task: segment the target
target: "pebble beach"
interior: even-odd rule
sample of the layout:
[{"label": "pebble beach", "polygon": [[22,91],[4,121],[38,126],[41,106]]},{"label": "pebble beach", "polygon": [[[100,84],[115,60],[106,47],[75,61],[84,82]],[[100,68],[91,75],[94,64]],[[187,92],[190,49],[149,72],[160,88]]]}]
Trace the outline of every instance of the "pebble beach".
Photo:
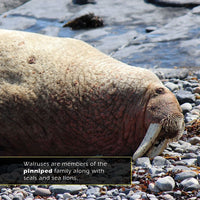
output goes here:
[{"label": "pebble beach", "polygon": [[[150,69],[161,79],[164,85],[174,93],[180,104],[184,114],[186,127],[185,131],[179,141],[171,142],[161,155],[151,159],[144,157],[138,158],[132,165],[132,184],[127,186],[91,185],[11,185],[13,186],[0,185],[0,200],[23,200],[44,199],[73,200],[77,199],[84,200],[157,200],[180,200],[184,199],[193,200],[200,199],[200,68],[198,64],[198,55],[199,51],[197,48],[193,58],[191,52],[195,52],[196,46],[189,43],[191,39],[188,33],[188,38],[181,43],[182,47],[191,49],[190,58],[188,51],[181,49],[186,57],[188,56],[188,60],[196,60],[196,62],[191,62],[190,65],[195,67],[188,67],[186,62],[178,66],[176,60],[174,59],[171,66],[167,67],[170,61],[162,68],[155,66],[154,60]],[[125,61],[129,64],[135,64],[132,60],[124,58],[132,55],[130,51],[136,51],[136,54],[141,51],[144,55],[144,60],[147,59],[146,55],[150,49],[145,53],[144,49],[149,48],[155,41],[155,37],[151,35],[146,39],[139,33],[127,31],[123,36],[127,35],[126,39],[122,39],[109,46],[109,38],[104,35],[110,33],[109,28],[113,30],[113,26],[109,26],[100,30],[98,36],[96,30],[84,32],[77,32],[73,36],[76,38],[88,41],[102,51],[120,60]],[[15,7],[5,7],[2,11],[0,28],[4,28],[30,31],[33,26],[34,31],[48,35],[63,36],[64,30],[58,28],[56,19],[54,27],[48,20],[44,28],[42,21],[44,13],[38,11],[34,13],[34,6],[32,15],[26,4],[22,4],[26,1],[19,1]],[[181,17],[188,18],[195,12],[199,13],[198,6],[189,10],[181,10],[181,15],[174,20],[180,20]],[[160,29],[154,26],[150,29],[155,29],[166,37],[160,42],[173,40],[169,34],[166,27]],[[17,20],[19,13],[22,20],[20,24],[10,23],[10,19]],[[62,13],[57,18],[58,22],[64,20]],[[131,48],[130,44],[135,44],[140,45],[140,49],[135,47]],[[85,7],[81,10],[79,6],[79,15],[85,9],[91,10]],[[136,65],[143,64],[138,57]],[[184,29],[184,34],[178,36],[185,38],[186,30]],[[41,22],[40,30],[35,24]],[[137,41],[130,41],[133,37],[137,37]],[[35,1],[29,1],[30,5],[34,5]],[[65,14],[65,18],[67,16],[71,17],[71,13]],[[172,23],[168,23],[169,30]],[[112,34],[112,41],[116,38]],[[173,35],[178,37],[177,32]],[[197,45],[199,41],[196,36]],[[162,59],[162,55],[159,55],[160,59]],[[148,44],[147,39],[151,40]],[[160,22],[159,27],[163,24]],[[159,36],[158,41],[162,36]],[[126,20],[121,18],[120,20]]]}]

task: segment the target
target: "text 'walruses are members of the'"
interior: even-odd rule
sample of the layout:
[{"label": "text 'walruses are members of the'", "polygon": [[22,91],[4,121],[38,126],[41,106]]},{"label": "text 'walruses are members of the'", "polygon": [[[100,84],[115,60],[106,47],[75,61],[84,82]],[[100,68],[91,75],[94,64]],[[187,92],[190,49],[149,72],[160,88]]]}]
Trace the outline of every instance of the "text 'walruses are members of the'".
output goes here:
[{"label": "text 'walruses are members of the'", "polygon": [[0,30],[0,146],[0,155],[107,155],[133,155],[134,159],[143,155],[154,156],[161,153],[169,140],[179,138],[184,129],[184,122],[180,107],[175,97],[161,82],[153,73],[146,69],[130,66],[116,60],[102,53],[84,42],[75,39],[50,37],[37,34],[17,31]]}]

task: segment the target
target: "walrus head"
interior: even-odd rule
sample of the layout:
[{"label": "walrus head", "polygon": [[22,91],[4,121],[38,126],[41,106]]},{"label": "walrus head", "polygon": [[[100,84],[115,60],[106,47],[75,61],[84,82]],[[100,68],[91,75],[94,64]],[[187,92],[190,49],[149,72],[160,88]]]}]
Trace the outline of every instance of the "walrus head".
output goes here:
[{"label": "walrus head", "polygon": [[177,100],[171,91],[165,87],[161,84],[150,84],[146,93],[148,100],[146,105],[145,114],[145,127],[147,131],[145,136],[142,142],[133,156],[133,160],[141,156],[146,155],[150,157],[153,157],[160,154],[164,149],[170,141],[174,141],[180,138],[184,130],[184,117],[181,109]]}]

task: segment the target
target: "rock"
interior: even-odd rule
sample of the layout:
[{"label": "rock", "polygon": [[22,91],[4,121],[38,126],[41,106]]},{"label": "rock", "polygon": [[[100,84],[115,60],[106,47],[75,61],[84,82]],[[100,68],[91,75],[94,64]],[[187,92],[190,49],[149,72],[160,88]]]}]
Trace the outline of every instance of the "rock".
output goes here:
[{"label": "rock", "polygon": [[24,198],[23,197],[19,195],[15,195],[12,200],[23,200]]},{"label": "rock", "polygon": [[83,185],[51,185],[49,188],[49,189],[52,193],[61,194],[68,193],[73,194],[77,194],[79,191],[87,189],[87,186]]},{"label": "rock", "polygon": [[98,187],[91,187],[87,190],[86,194],[89,196],[92,195],[96,195],[94,196],[96,197],[100,196],[100,188]]},{"label": "rock", "polygon": [[[199,148],[197,145],[191,145],[191,146],[187,148],[187,152],[196,153],[198,152]],[[192,154],[191,153],[191,155],[192,155]],[[194,157],[193,156],[193,158],[194,158]]]},{"label": "rock", "polygon": [[197,6],[200,5],[200,1],[198,0],[147,0],[148,2],[153,3],[160,6],[164,6],[179,7],[183,7],[192,8]]},{"label": "rock", "polygon": [[164,194],[159,196],[164,200],[176,200],[173,198],[174,197],[169,194]]},{"label": "rock", "polygon": [[30,186],[28,185],[22,185],[21,184],[20,189],[25,189],[30,190]]},{"label": "rock", "polygon": [[189,178],[193,178],[198,175],[197,174],[197,173],[193,171],[184,171],[186,172],[182,172],[175,175],[175,180],[178,181],[182,181]]},{"label": "rock", "polygon": [[[188,159],[193,158],[197,158],[197,155],[194,153],[185,153],[182,157],[182,159]],[[196,147],[196,146],[195,145],[195,147]],[[198,147],[197,146],[197,148],[198,148]]]},{"label": "rock", "polygon": [[39,195],[37,196],[50,196],[51,195],[51,191],[49,189],[43,188],[39,188],[39,187],[35,190],[34,194],[35,196]]},{"label": "rock", "polygon": [[169,191],[173,190],[174,186],[175,188],[175,183],[173,178],[169,176],[163,178],[159,178],[156,182],[155,185],[156,186],[162,191]]},{"label": "rock", "polygon": [[7,192],[7,188],[1,188],[1,193],[3,193]]},{"label": "rock", "polygon": [[113,189],[106,192],[108,193],[105,193],[109,196],[117,196],[119,193],[118,189]]},{"label": "rock", "polygon": [[189,166],[194,165],[196,165],[197,161],[197,159],[185,159],[181,160],[185,163],[185,165]]},{"label": "rock", "polygon": [[153,72],[161,79],[170,79],[174,78],[183,79],[187,77],[189,72],[189,70],[187,69],[173,69],[163,68],[159,68],[157,69],[152,69]]},{"label": "rock", "polygon": [[156,30],[158,28],[154,26],[148,26],[150,27],[146,27],[145,31],[148,33]]},{"label": "rock", "polygon": [[151,173],[151,177],[153,177],[160,176],[164,174],[164,170],[161,168],[154,167],[150,167],[149,170],[150,175]]},{"label": "rock", "polygon": [[26,199],[24,200],[34,200],[36,198],[32,197],[26,197]]},{"label": "rock", "polygon": [[192,105],[189,103],[183,103],[181,106],[183,113],[184,114],[185,114],[190,111],[192,110]]},{"label": "rock", "polygon": [[72,0],[73,3],[76,4],[82,5],[90,3],[94,4],[96,2],[92,0]]},{"label": "rock", "polygon": [[69,193],[64,193],[63,196],[64,199],[72,199],[73,197],[74,196]]},{"label": "rock", "polygon": [[30,188],[31,190],[35,190],[39,187],[35,185],[31,185]]},{"label": "rock", "polygon": [[184,180],[180,183],[181,185],[185,191],[189,191],[196,190],[200,189],[200,186],[198,180],[194,178],[189,178]]},{"label": "rock", "polygon": [[172,92],[179,89],[179,86],[178,85],[171,82],[168,82],[164,84],[167,88],[171,90]]},{"label": "rock", "polygon": [[194,103],[195,101],[195,95],[188,91],[183,90],[179,90],[176,95],[177,98],[180,104],[187,103]]},{"label": "rock", "polygon": [[133,194],[129,199],[130,200],[137,200],[141,198],[141,195],[137,194]]},{"label": "rock", "polygon": [[155,166],[166,166],[171,164],[169,161],[164,158],[160,156],[156,156],[153,160],[152,165]]},{"label": "rock", "polygon": [[151,166],[150,159],[147,157],[140,157],[142,158],[138,158],[136,161],[136,165],[139,166],[145,167],[148,168]]},{"label": "rock", "polygon": [[183,81],[183,86],[186,90],[186,88],[192,88],[190,89],[195,88],[199,86],[199,83],[195,83],[187,81]]},{"label": "rock", "polygon": [[154,183],[150,183],[148,187],[150,191],[157,193],[161,192],[160,191],[160,190]]},{"label": "rock", "polygon": [[[195,70],[194,75],[196,75],[198,80],[199,78],[200,80],[200,70],[196,71]],[[200,12],[200,6],[195,9],[198,9]]]},{"label": "rock", "polygon": [[193,114],[190,112],[189,112],[185,114],[185,122],[187,123],[191,121],[195,120],[199,118],[199,114]]},{"label": "rock", "polygon": [[0,3],[0,14],[1,14],[9,10],[17,7],[27,2],[28,1],[30,0],[1,0]]},{"label": "rock", "polygon": [[180,165],[176,165],[178,166],[174,166],[172,170],[172,173],[176,173],[182,171],[190,171],[190,169],[188,167]]},{"label": "rock", "polygon": [[[0,28],[3,29],[8,29],[21,30],[25,30],[33,26],[38,22],[36,21],[38,20],[34,19],[23,17],[18,16],[18,17],[13,16],[12,18],[4,18],[0,16],[0,25],[1,23]],[[20,23],[17,22],[20,21]]]},{"label": "rock", "polygon": [[3,195],[1,196],[2,200],[11,200],[11,198],[7,195]]},{"label": "rock", "polygon": [[200,168],[200,155],[198,156],[197,157],[197,166],[199,166]]},{"label": "rock", "polygon": [[57,36],[59,34],[60,28],[59,27],[49,26],[44,28],[39,31],[40,34],[43,34],[51,36]]}]

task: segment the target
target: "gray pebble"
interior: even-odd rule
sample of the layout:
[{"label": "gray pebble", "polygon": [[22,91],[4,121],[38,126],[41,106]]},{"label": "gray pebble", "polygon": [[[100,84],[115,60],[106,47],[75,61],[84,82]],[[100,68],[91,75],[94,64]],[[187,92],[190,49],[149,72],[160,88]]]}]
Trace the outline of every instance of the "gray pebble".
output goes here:
[{"label": "gray pebble", "polygon": [[200,155],[198,155],[197,158],[197,166],[200,166]]},{"label": "gray pebble", "polygon": [[184,153],[185,151],[185,149],[178,147],[173,151],[175,151],[179,153]]},{"label": "gray pebble", "polygon": [[142,158],[138,158],[136,161],[136,165],[139,166],[141,166],[147,168],[149,168],[151,166],[150,159],[147,157],[140,157]]},{"label": "gray pebble", "polygon": [[181,105],[181,106],[183,113],[184,114],[185,114],[190,111],[192,110],[192,105],[189,103],[185,103]]},{"label": "gray pebble", "polygon": [[180,140],[179,141],[180,146],[179,147],[185,150],[186,153],[186,150],[192,145],[190,143]]},{"label": "gray pebble", "polygon": [[182,158],[183,159],[196,158],[197,158],[197,155],[194,153],[185,153]]},{"label": "gray pebble", "polygon": [[189,168],[185,166],[177,165],[178,166],[174,166],[172,170],[173,173],[176,173],[182,171],[189,171],[190,169]]},{"label": "gray pebble", "polygon": [[94,197],[100,196],[100,188],[98,187],[90,187],[86,192],[86,193],[88,196],[92,195],[96,196]]},{"label": "gray pebble", "polygon": [[34,194],[35,196],[39,195],[40,196],[50,196],[51,195],[51,191],[49,189],[43,188],[39,188],[39,187],[35,190]]},{"label": "gray pebble", "polygon": [[91,198],[96,199],[96,196],[93,194],[91,194],[87,196],[87,199],[93,199]]},{"label": "gray pebble", "polygon": [[177,142],[171,142],[170,144],[169,142],[169,147],[173,148],[171,149],[173,150],[179,147],[181,147],[181,145]]},{"label": "gray pebble", "polygon": [[160,176],[164,174],[164,170],[161,168],[152,167],[150,168],[149,169],[149,173],[151,174],[151,178],[152,177]]},{"label": "gray pebble", "polygon": [[195,101],[195,95],[188,91],[183,90],[179,90],[176,95],[177,98],[180,104],[187,103],[194,103]]},{"label": "gray pebble", "polygon": [[199,86],[199,83],[187,82],[189,81],[183,81],[183,87],[185,88],[189,87],[194,88]]},{"label": "gray pebble", "polygon": [[178,198],[179,197],[182,195],[182,192],[179,190],[175,191],[174,192],[174,197]]},{"label": "gray pebble", "polygon": [[200,143],[200,137],[196,136],[191,138],[187,141],[191,144],[194,145],[196,145],[198,143]]},{"label": "gray pebble", "polygon": [[23,197],[19,195],[15,195],[12,200],[23,200],[24,198]]},{"label": "gray pebble", "polygon": [[116,196],[115,200],[122,200],[120,196]]},{"label": "gray pebble", "polygon": [[188,178],[193,178],[198,175],[197,174],[197,173],[193,171],[187,171],[183,172],[176,174],[175,179],[177,181],[182,181]]},{"label": "gray pebble", "polygon": [[197,161],[197,159],[183,159],[182,161],[187,165],[189,166],[192,165],[196,165]]},{"label": "gray pebble", "polygon": [[25,200],[33,200],[35,198],[33,197],[26,197]]},{"label": "gray pebble", "polygon": [[114,189],[107,191],[106,195],[107,194],[109,196],[115,196],[119,195],[119,193],[118,189]]},{"label": "gray pebble", "polygon": [[137,200],[141,198],[141,195],[137,194],[133,194],[129,199],[130,200]]},{"label": "gray pebble", "polygon": [[103,195],[101,196],[96,198],[96,200],[105,200],[109,198],[110,199],[107,195]]},{"label": "gray pebble", "polygon": [[197,153],[200,148],[199,146],[192,145],[187,148],[187,152],[193,152],[190,154],[194,153]]},{"label": "gray pebble", "polygon": [[68,193],[72,194],[76,194],[81,190],[87,189],[87,186],[83,185],[51,185],[49,188],[49,189],[52,193],[61,194]]},{"label": "gray pebble", "polygon": [[119,193],[119,195],[121,198],[125,198],[127,195],[124,193]]},{"label": "gray pebble", "polygon": [[148,187],[150,191],[157,193],[161,192],[159,191],[161,190],[157,187],[158,186],[153,183],[150,183]]},{"label": "gray pebble", "polygon": [[70,199],[74,197],[69,193],[64,193],[63,196],[64,199]]},{"label": "gray pebble", "polygon": [[2,188],[1,191],[1,193],[3,193],[7,192],[7,189],[6,188]]},{"label": "gray pebble", "polygon": [[31,185],[30,188],[30,190],[35,190],[39,187],[35,185]]},{"label": "gray pebble", "polygon": [[3,195],[1,196],[2,200],[11,200],[11,198],[7,195]]},{"label": "gray pebble", "polygon": [[167,166],[171,164],[169,161],[164,158],[160,156],[156,156],[153,160],[152,165],[155,166],[161,166],[159,167],[163,166]]},{"label": "gray pebble", "polygon": [[172,91],[172,92],[179,89],[179,86],[178,85],[171,82],[167,82],[166,84],[165,82],[165,85],[168,89]]},{"label": "gray pebble", "polygon": [[190,191],[199,189],[200,187],[198,180],[194,178],[189,178],[184,180],[180,183],[181,185],[185,191]]},{"label": "gray pebble", "polygon": [[169,176],[167,176],[163,178],[159,178],[156,182],[155,185],[162,191],[169,191],[173,190],[174,186],[175,188],[175,183],[173,178]]},{"label": "gray pebble", "polygon": [[199,118],[199,115],[195,114],[193,114],[190,112],[188,113],[186,113],[185,118],[185,122],[187,123],[191,121],[195,120]]},{"label": "gray pebble", "polygon": [[197,197],[200,197],[200,190],[197,195]]},{"label": "gray pebble", "polygon": [[160,195],[161,198],[165,200],[174,200],[174,197],[169,194],[163,194],[165,195]]},{"label": "gray pebble", "polygon": [[150,27],[146,27],[145,30],[147,33],[154,31],[158,28],[154,26],[148,26]]}]

